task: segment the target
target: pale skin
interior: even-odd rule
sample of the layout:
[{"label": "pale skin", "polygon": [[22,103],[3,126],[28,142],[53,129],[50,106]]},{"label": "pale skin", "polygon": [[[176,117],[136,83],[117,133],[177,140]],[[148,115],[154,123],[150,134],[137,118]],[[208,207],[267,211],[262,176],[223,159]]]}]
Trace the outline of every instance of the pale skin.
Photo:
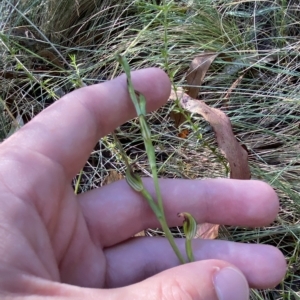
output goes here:
[{"label": "pale skin", "polygon": [[[280,251],[272,246],[243,244],[217,240],[195,240],[193,246],[196,262],[180,266],[168,242],[162,238],[130,238],[136,233],[144,229],[158,226],[158,222],[143,198],[131,189],[124,180],[76,196],[71,186],[71,181],[84,165],[98,140],[135,115],[135,110],[128,95],[125,75],[112,81],[80,89],[65,96],[40,114],[0,146],[0,242],[0,299],[47,299],[102,299],[218,299],[218,287],[215,286],[219,272],[226,268],[241,276],[241,281],[228,277],[232,290],[242,286],[246,291],[250,287],[262,288],[275,287],[285,276],[286,263]],[[252,227],[268,225],[277,216],[279,204],[277,196],[271,187],[265,183],[257,181],[242,181],[221,179],[201,180],[179,180],[161,179],[160,184],[169,226],[180,226],[182,221],[176,214],[183,211],[191,212],[198,223],[205,222]],[[147,110],[151,111],[166,103],[170,90],[170,82],[165,73],[158,69],[146,69],[133,72],[132,77],[135,89],[144,94],[147,100]],[[151,179],[145,179],[145,184],[154,198],[155,194]],[[184,240],[180,239],[176,241],[184,253]]]}]

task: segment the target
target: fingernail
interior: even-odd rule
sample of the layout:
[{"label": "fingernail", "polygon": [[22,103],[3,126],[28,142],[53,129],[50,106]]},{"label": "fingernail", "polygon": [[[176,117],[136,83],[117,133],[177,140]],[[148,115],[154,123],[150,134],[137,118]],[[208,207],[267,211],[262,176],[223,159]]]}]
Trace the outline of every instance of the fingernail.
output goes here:
[{"label": "fingernail", "polygon": [[215,273],[213,280],[217,295],[219,300],[249,300],[249,289],[247,281],[241,273],[233,268],[229,267],[226,267]]}]

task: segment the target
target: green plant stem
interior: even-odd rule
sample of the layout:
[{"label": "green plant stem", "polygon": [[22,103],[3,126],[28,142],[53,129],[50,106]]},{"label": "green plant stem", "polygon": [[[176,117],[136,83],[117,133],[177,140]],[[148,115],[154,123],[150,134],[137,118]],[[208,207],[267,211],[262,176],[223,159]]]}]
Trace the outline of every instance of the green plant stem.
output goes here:
[{"label": "green plant stem", "polygon": [[196,236],[197,230],[197,225],[196,221],[190,213],[184,212],[177,215],[180,217],[184,217],[183,228],[186,238],[185,243],[186,252],[189,262],[191,262],[195,261],[192,248],[192,239]]},{"label": "green plant stem", "polygon": [[191,241],[191,239],[186,238],[185,243],[186,252],[188,257],[189,262],[194,262],[195,260],[193,253]]},{"label": "green plant stem", "polygon": [[183,264],[186,262],[179,250],[175,242],[172,234],[167,224],[164,213],[164,210],[161,210],[160,206],[153,199],[149,192],[145,188],[141,179],[138,175],[134,174],[128,161],[128,159],[123,150],[120,142],[115,133],[112,133],[114,139],[120,150],[122,158],[127,168],[126,173],[126,179],[128,183],[135,191],[140,192],[147,202],[154,213],[160,224],[174,252],[177,256],[180,262]]},{"label": "green plant stem", "polygon": [[83,172],[83,170],[81,170],[79,174],[78,178],[76,182],[74,193],[77,194],[78,194],[79,188],[80,183]]},{"label": "green plant stem", "polygon": [[[144,96],[139,92],[134,90],[133,85],[131,80],[131,76],[130,69],[128,63],[125,58],[119,55],[118,58],[119,63],[121,64],[126,74],[127,78],[127,85],[129,94],[134,105],[139,119],[141,131],[150,165],[151,170],[153,178],[155,188],[157,200],[157,205],[150,195],[143,186],[142,180],[131,172],[127,172],[127,182],[137,191],[141,192],[144,197],[147,201],[158,219],[167,238],[174,251],[178,258],[181,263],[185,263],[185,260],[179,250],[174,240],[174,238],[167,224],[165,215],[164,210],[162,197],[160,189],[156,165],[155,152],[152,142],[151,133],[145,118],[146,114],[146,100]],[[127,161],[127,168],[130,167]]]},{"label": "green plant stem", "polygon": [[185,260],[179,250],[177,245],[176,244],[173,236],[166,222],[165,216],[164,215],[161,211],[161,210],[154,207],[157,205],[153,206],[153,202],[155,204],[149,192],[145,189],[141,192],[143,196],[146,199],[156,216],[173,250],[182,264],[186,263],[185,262]]}]

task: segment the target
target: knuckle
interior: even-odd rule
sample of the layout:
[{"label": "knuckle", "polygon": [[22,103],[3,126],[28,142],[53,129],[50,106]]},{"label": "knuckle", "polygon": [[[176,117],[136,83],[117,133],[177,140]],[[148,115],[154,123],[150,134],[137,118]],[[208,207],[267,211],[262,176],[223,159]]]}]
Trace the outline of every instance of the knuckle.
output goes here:
[{"label": "knuckle", "polygon": [[193,295],[195,290],[192,286],[188,286],[186,282],[182,283],[178,280],[175,278],[169,280],[161,282],[159,285],[157,292],[158,292],[157,299],[168,300],[187,300],[198,299],[198,295]]}]

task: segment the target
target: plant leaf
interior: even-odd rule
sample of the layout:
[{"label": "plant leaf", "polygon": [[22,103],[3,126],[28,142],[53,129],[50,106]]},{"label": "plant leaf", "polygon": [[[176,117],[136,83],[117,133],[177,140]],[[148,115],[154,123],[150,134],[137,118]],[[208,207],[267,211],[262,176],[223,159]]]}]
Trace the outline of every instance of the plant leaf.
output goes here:
[{"label": "plant leaf", "polygon": [[[194,58],[190,65],[189,69],[186,76],[187,84],[190,85],[187,89],[187,94],[193,98],[197,98],[199,93],[200,87],[202,83],[206,73],[214,59],[219,55],[211,52],[204,52]],[[177,128],[186,121],[186,117],[183,113],[171,111],[170,116],[175,122],[175,127]]]},{"label": "plant leaf", "polygon": [[198,238],[209,239],[216,239],[218,236],[219,225],[207,223],[202,223],[204,224],[198,224],[197,227],[196,237]]},{"label": "plant leaf", "polygon": [[103,182],[102,186],[107,185],[116,181],[123,179],[125,177],[122,174],[113,169],[112,170],[108,170],[108,174],[103,181]]},{"label": "plant leaf", "polygon": [[204,52],[194,58],[190,65],[187,76],[186,75],[187,83],[190,86],[187,90],[187,94],[191,97],[195,99],[198,97],[200,86],[202,83],[207,71],[209,68],[211,64],[218,55],[219,54],[208,52]]},{"label": "plant leaf", "polygon": [[251,177],[250,169],[248,163],[248,154],[246,150],[239,144],[234,135],[232,129],[231,123],[229,119],[225,114],[225,113],[218,109],[212,108],[207,105],[202,101],[193,99],[185,93],[184,93],[182,89],[177,89],[177,91],[172,91],[169,99],[174,99],[174,93],[177,94],[175,98],[180,99],[181,106],[187,110],[192,113],[197,113],[203,116],[205,120],[209,122],[213,129],[215,133],[219,148],[229,163],[230,169],[230,178],[241,179],[250,179]]},{"label": "plant leaf", "polygon": [[184,129],[180,131],[177,136],[183,139],[187,139],[187,138],[189,134],[189,130],[188,129]]},{"label": "plant leaf", "polygon": [[177,128],[186,121],[186,118],[184,114],[180,112],[172,111],[170,113],[170,118],[174,120],[175,124],[176,129]]}]

